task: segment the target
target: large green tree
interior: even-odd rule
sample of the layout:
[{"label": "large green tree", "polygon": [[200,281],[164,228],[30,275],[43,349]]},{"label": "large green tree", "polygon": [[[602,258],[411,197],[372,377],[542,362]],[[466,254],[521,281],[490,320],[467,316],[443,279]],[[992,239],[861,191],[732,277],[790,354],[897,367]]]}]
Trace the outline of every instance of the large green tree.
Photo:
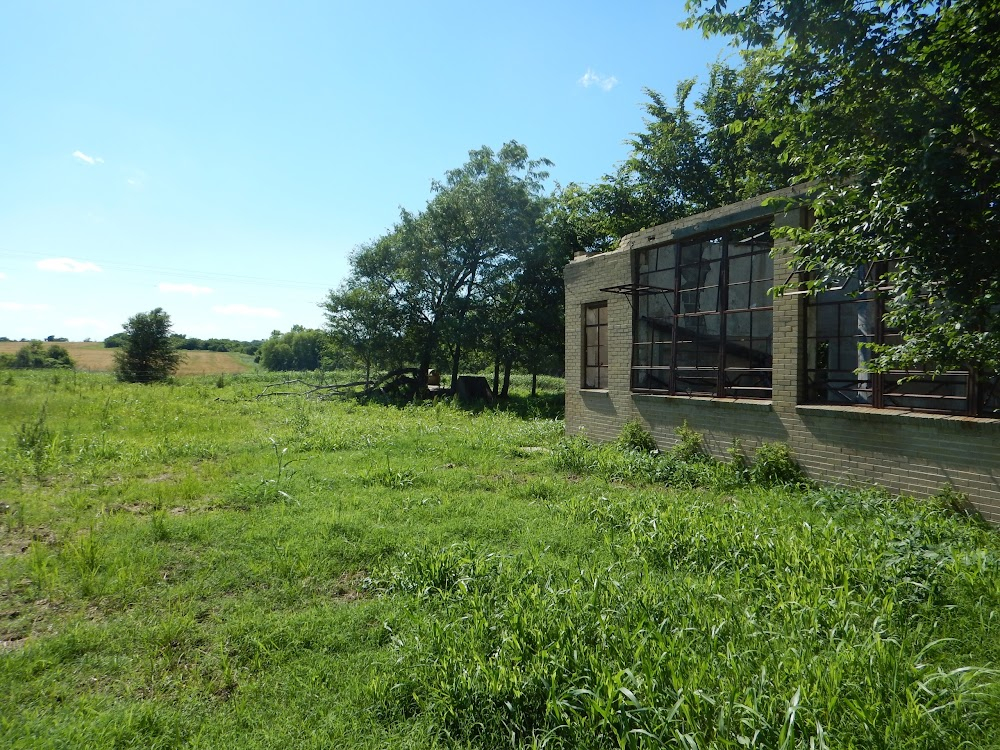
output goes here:
[{"label": "large green tree", "polygon": [[325,312],[328,332],[335,347],[354,356],[364,367],[366,381],[371,379],[372,369],[388,369],[401,363],[401,344],[404,333],[403,317],[397,303],[391,296],[387,287],[377,278],[361,278],[353,274],[338,288],[329,292],[327,298],[319,305]]},{"label": "large green tree", "polygon": [[589,188],[570,183],[556,197],[556,224],[566,246],[579,251],[600,251],[612,248],[622,235],[788,185],[795,170],[781,159],[781,149],[775,142],[777,127],[770,111],[764,109],[761,96],[768,83],[764,66],[753,57],[749,57],[738,67],[718,63],[712,66],[702,92],[695,98],[696,80],[682,81],[677,87],[673,105],[659,92],[647,89],[648,102],[644,103],[645,129],[629,138],[630,154],[617,170]]},{"label": "large green tree", "polygon": [[801,180],[814,180],[816,188],[804,201],[816,217],[812,227],[792,233],[800,267],[810,271],[818,284],[874,261],[884,263],[884,274],[870,277],[881,286],[887,303],[886,322],[905,331],[901,345],[882,348],[872,367],[923,367],[933,371],[969,367],[988,370],[1000,367],[1000,0],[751,0],[734,4],[721,0],[687,0],[691,24],[710,34],[728,34],[750,49],[766,75],[761,101],[781,131],[777,134],[785,159]]},{"label": "large green tree", "polygon": [[300,325],[294,325],[290,331],[284,334],[276,330],[269,339],[262,343],[259,352],[261,365],[266,369],[272,371],[303,371],[320,369],[327,344],[327,338],[324,332],[316,329],[307,329]]},{"label": "large green tree", "polygon": [[[511,141],[496,151],[486,147],[469,152],[469,161],[432,184],[432,195],[422,212],[403,211],[395,228],[359,249],[352,257],[352,274],[344,287],[329,294],[326,304],[332,330],[360,329],[365,340],[386,336],[375,329],[380,318],[398,324],[397,351],[405,353],[422,377],[431,366],[446,357],[453,376],[458,374],[464,354],[483,348],[483,330],[476,321],[483,321],[486,308],[491,307],[490,324],[506,327],[514,326],[518,310],[513,306],[495,304],[500,294],[509,294],[526,256],[534,252],[544,239],[543,217],[546,205],[543,187],[545,160],[531,160],[524,145]],[[367,290],[368,300],[362,307],[349,308],[360,289]]]},{"label": "large green tree", "polygon": [[125,382],[148,383],[165,380],[177,370],[182,360],[182,356],[175,348],[171,339],[172,334],[170,316],[161,308],[157,308],[147,313],[139,313],[129,318],[124,325],[125,343],[114,352],[116,378]]}]

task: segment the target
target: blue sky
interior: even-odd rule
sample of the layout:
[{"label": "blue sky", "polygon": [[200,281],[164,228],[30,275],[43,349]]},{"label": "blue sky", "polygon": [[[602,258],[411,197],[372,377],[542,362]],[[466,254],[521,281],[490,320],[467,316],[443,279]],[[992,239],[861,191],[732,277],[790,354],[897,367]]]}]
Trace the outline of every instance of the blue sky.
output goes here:
[{"label": "blue sky", "polygon": [[8,2],[0,14],[0,160],[0,337],[104,339],[136,312],[164,307],[178,332],[197,337],[264,338],[274,329],[323,325],[318,302],[347,275],[350,250],[391,228],[401,207],[419,211],[429,196],[430,181],[463,164],[470,149],[518,140],[535,156],[552,159],[551,177],[559,183],[596,181],[626,156],[625,138],[642,128],[643,87],[671,94],[680,79],[705,76],[709,63],[730,52],[722,39],[703,40],[698,32],[680,30],[684,2],[509,2],[492,6],[463,2],[248,2],[165,0],[161,2]]}]

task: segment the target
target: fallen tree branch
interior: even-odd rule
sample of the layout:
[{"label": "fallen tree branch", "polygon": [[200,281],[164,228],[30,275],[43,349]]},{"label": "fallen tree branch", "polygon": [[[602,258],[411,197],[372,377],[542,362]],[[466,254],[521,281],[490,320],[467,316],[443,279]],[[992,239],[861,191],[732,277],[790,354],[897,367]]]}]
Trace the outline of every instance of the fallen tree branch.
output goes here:
[{"label": "fallen tree branch", "polygon": [[[392,371],[373,381],[365,380],[331,384],[318,384],[299,379],[290,379],[266,385],[260,394],[256,395],[255,400],[273,396],[298,396],[324,398],[359,393],[353,389],[363,388],[359,395],[368,397],[376,395],[389,396],[398,396],[401,392],[411,395],[416,392],[418,369],[404,367]],[[296,390],[270,390],[299,384],[304,388]]]}]

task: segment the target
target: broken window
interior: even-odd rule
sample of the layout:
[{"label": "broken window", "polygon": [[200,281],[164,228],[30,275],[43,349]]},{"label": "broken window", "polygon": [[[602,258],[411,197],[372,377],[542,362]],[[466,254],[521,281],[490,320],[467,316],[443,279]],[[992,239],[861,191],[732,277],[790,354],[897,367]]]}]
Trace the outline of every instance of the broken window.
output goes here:
[{"label": "broken window", "polygon": [[772,244],[768,224],[725,231],[717,236],[644,250],[639,254],[635,300],[636,320],[634,329],[632,389],[639,392],[769,399],[771,395],[772,367],[772,306],[768,290],[773,284]]}]

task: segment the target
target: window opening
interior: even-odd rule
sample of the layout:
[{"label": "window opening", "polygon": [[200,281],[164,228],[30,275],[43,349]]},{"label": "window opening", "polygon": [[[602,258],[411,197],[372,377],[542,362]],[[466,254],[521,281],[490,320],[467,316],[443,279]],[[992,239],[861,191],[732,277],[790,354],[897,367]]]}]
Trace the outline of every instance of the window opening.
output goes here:
[{"label": "window opening", "polygon": [[638,256],[636,288],[658,289],[660,293],[636,295],[632,376],[632,391],[747,398],[770,398],[772,375],[772,303],[768,291],[773,284],[773,265],[769,224],[731,230],[712,237],[644,250]]},{"label": "window opening", "polygon": [[606,389],[608,385],[608,311],[606,302],[585,305],[584,312],[585,323],[584,372],[584,388],[593,389]]},{"label": "window opening", "polygon": [[806,402],[846,405],[858,405],[910,411],[975,416],[1000,416],[1000,387],[996,374],[980,376],[968,370],[952,371],[937,375],[915,370],[900,370],[877,373],[868,372],[866,366],[871,357],[870,344],[894,344],[902,341],[902,332],[884,326],[884,290],[878,283],[885,266],[881,264],[871,264],[856,271],[842,289],[824,291],[808,299],[806,322],[807,379]]}]

